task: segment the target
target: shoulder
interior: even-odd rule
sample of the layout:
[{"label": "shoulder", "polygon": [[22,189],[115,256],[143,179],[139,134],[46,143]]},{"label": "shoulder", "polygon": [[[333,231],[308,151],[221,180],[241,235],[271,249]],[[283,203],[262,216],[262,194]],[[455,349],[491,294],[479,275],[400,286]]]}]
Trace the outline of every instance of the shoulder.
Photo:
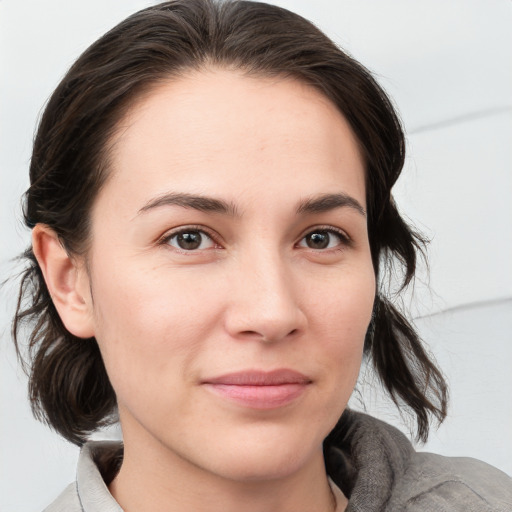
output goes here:
[{"label": "shoulder", "polygon": [[81,507],[76,486],[76,482],[68,485],[65,489],[55,501],[47,507],[45,508],[43,512],[82,512],[82,507]]},{"label": "shoulder", "polygon": [[90,441],[83,446],[78,461],[76,482],[70,484],[56,500],[42,512],[122,512],[121,508],[114,499],[108,490],[107,483],[111,481],[118,469],[122,458],[122,446],[119,442],[103,441]]},{"label": "shoulder", "polygon": [[492,512],[512,512],[512,479],[501,471],[483,462],[469,458],[453,458],[416,451],[410,441],[396,428],[368,415],[346,410],[339,423],[329,437],[326,449],[326,466],[332,479],[349,498],[348,512]]},{"label": "shoulder", "polygon": [[509,476],[497,469],[483,462],[469,458],[452,458],[428,453],[416,452],[410,459],[406,470],[400,479],[396,482],[396,486],[388,508],[393,511],[422,512],[434,511],[439,512],[477,512],[512,512],[512,480]]}]

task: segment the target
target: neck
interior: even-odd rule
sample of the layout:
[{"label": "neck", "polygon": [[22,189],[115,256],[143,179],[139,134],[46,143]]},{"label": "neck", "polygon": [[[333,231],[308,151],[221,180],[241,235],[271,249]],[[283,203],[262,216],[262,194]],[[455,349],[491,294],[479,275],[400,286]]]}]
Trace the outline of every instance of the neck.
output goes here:
[{"label": "neck", "polygon": [[262,512],[331,512],[344,510],[347,501],[341,493],[337,493],[335,499],[328,481],[321,446],[305,464],[293,471],[271,478],[256,477],[240,479],[228,478],[200,467],[183,458],[160,444],[153,446],[141,443],[133,444],[125,433],[125,452],[122,466],[118,474],[109,487],[111,493],[126,512],[169,512],[173,511],[188,512]]}]

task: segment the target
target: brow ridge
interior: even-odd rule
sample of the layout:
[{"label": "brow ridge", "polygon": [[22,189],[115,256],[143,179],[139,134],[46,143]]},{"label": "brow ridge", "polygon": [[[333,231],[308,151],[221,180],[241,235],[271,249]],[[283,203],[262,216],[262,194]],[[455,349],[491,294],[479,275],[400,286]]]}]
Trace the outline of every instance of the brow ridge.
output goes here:
[{"label": "brow ridge", "polygon": [[298,214],[311,213],[323,213],[338,208],[347,207],[355,210],[366,218],[366,211],[359,201],[347,194],[343,193],[329,193],[305,199],[299,203],[296,210]]},{"label": "brow ridge", "polygon": [[[157,197],[150,200],[139,210],[138,214],[154,209],[166,206],[173,205],[197,210],[209,213],[219,213],[239,217],[240,214],[236,205],[232,202],[228,202],[221,199],[194,194],[170,192]],[[296,209],[296,214],[317,213],[323,213],[338,208],[348,207],[353,209],[365,217],[366,217],[366,212],[362,205],[356,199],[349,195],[344,193],[326,193],[300,201]]]},{"label": "brow ridge", "polygon": [[194,209],[205,212],[226,214],[232,216],[240,216],[235,204],[220,199],[187,193],[178,193],[170,192],[162,195],[148,201],[138,212],[140,214],[159,207],[176,205],[180,207]]}]

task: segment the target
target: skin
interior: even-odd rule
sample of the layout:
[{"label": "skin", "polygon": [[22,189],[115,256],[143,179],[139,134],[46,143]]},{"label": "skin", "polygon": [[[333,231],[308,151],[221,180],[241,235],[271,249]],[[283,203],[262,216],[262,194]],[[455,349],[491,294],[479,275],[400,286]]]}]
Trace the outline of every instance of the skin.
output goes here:
[{"label": "skin", "polygon": [[[292,79],[248,77],[233,71],[212,69],[160,84],[142,97],[120,125],[113,142],[111,175],[93,205],[91,246],[86,262],[68,257],[49,228],[38,226],[34,229],[34,248],[65,327],[80,337],[96,336],[117,398],[126,451],[122,468],[109,489],[126,511],[330,511],[333,507],[322,456],[322,442],[341,415],[356,383],[361,362],[364,338],[371,316],[375,287],[366,223],[364,166],[353,131],[332,103],[315,90]],[[247,407],[214,392],[203,381],[239,370],[270,370],[292,368],[310,379],[299,396],[286,405],[263,410]],[[191,195],[221,200],[229,211],[203,211],[189,204]],[[334,201],[315,212],[306,206],[326,194],[337,194],[350,201]],[[199,242],[184,250],[176,232]],[[339,496],[338,510],[344,510],[346,499]]]}]

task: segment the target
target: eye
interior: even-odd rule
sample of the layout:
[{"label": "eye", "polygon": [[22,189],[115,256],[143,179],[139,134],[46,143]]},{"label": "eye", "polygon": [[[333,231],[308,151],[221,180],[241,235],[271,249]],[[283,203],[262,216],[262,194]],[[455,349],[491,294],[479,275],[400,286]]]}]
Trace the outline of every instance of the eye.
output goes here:
[{"label": "eye", "polygon": [[192,251],[209,249],[215,247],[216,245],[212,238],[204,231],[196,229],[185,229],[166,237],[164,241],[167,244],[181,251]]},{"label": "eye", "polygon": [[348,237],[342,233],[332,229],[316,229],[305,236],[300,240],[298,245],[301,247],[306,247],[311,249],[320,250],[332,249],[349,243]]}]

